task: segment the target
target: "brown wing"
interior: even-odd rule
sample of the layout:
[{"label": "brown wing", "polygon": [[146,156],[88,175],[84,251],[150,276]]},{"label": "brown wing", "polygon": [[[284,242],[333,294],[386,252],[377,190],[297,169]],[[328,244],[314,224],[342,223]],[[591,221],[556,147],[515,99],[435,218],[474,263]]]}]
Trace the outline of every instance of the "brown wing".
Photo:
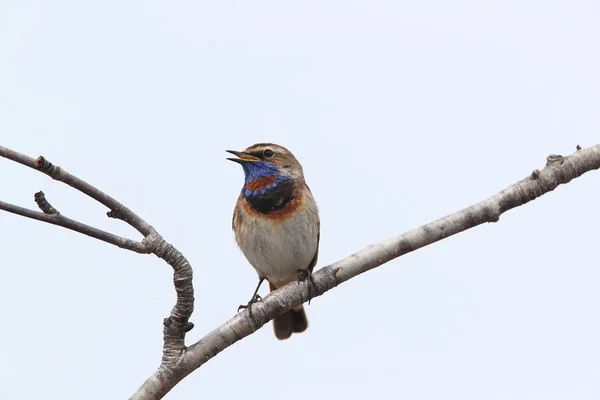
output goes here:
[{"label": "brown wing", "polygon": [[241,222],[240,207],[240,200],[241,194],[239,198],[238,196],[238,200],[234,209],[234,211],[232,219],[232,228],[235,232],[236,228],[236,225],[239,226]]},{"label": "brown wing", "polygon": [[[317,247],[313,258],[309,264],[308,269],[312,274],[312,272],[317,262],[318,258],[319,249],[320,237],[320,220],[318,216],[318,210],[317,213]],[[306,189],[312,194],[308,185],[305,181],[303,183]]]},{"label": "brown wing", "polygon": [[[243,235],[241,233],[241,229],[243,222],[243,215],[242,211],[240,207],[240,200],[238,197],[238,201],[235,206],[232,219],[232,228],[234,232],[235,241],[237,245],[241,250],[242,244]],[[241,199],[241,194],[240,197]]]},{"label": "brown wing", "polygon": [[320,234],[320,221],[318,221],[317,241],[317,247],[315,253],[315,254],[309,265],[308,269],[312,272],[317,262],[319,250]]}]

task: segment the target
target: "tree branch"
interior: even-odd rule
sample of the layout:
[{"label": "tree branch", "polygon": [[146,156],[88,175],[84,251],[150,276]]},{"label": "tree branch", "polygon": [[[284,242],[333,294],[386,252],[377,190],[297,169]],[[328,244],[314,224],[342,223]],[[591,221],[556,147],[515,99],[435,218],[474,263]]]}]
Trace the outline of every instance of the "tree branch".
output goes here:
[{"label": "tree branch", "polygon": [[91,197],[111,210],[112,217],[121,219],[145,236],[156,234],[154,228],[147,223],[136,214],[114,199],[98,189],[48,161],[42,156],[35,159],[11,150],[7,148],[0,146],[0,156],[11,160],[41,172],[49,176],[53,179],[60,181]]},{"label": "tree branch", "polygon": [[38,212],[0,201],[0,209],[26,217],[61,226],[127,249],[141,253],[152,253],[167,262],[174,270],[174,284],[177,294],[177,299],[169,317],[163,321],[163,336],[164,340],[162,360],[160,368],[168,368],[177,361],[184,349],[185,334],[193,328],[193,324],[188,321],[193,311],[194,299],[194,293],[192,280],[193,274],[191,266],[185,257],[176,249],[164,240],[153,227],[132,211],[119,202],[93,186],[53,164],[41,156],[35,159],[1,146],[0,147],[0,157],[6,158],[44,173],[54,179],[62,182],[89,196],[110,209],[106,216],[123,220],[143,235],[145,239],[140,243],[114,235],[62,216],[47,201],[41,191],[37,193],[35,199],[42,212]]},{"label": "tree branch", "polygon": [[542,170],[536,170],[528,177],[514,184],[497,194],[477,204],[377,244],[372,245],[331,265],[324,267],[313,274],[316,289],[310,297],[307,282],[293,282],[269,294],[260,302],[252,306],[253,320],[247,310],[235,316],[186,349],[174,367],[168,370],[159,369],[145,382],[130,399],[137,400],[149,400],[160,399],[186,376],[231,345],[254,332],[274,318],[292,308],[326,292],[348,280],[398,257],[466,230],[487,222],[497,222],[502,214],[507,211],[525,204],[580,176],[585,173],[600,168],[600,144],[588,149],[580,150],[568,157],[554,155],[548,156],[546,167]]},{"label": "tree branch", "polygon": [[[170,315],[164,322],[164,341],[162,362],[156,372],[146,380],[131,398],[136,400],[160,399],[184,378],[226,348],[257,330],[276,316],[332,289],[341,283],[403,255],[463,231],[487,222],[497,222],[504,212],[524,204],[589,171],[600,168],[600,145],[583,150],[578,145],[577,152],[568,157],[554,155],[548,156],[546,168],[533,171],[530,176],[510,186],[501,192],[477,204],[403,234],[366,248],[342,260],[318,270],[313,275],[315,285],[309,293],[307,281],[291,283],[267,295],[262,301],[252,306],[253,317],[246,311],[238,314],[194,344],[186,348],[184,344],[185,335],[193,326],[188,320],[193,310],[192,268],[182,254],[166,241],[148,224],[138,216],[112,198],[85,182],[52,164],[42,157],[35,160],[0,146],[0,155],[40,171],[81,191],[110,208],[109,217],[122,219],[144,235],[142,247],[166,261],[174,270],[174,282],[177,293],[177,302]],[[114,244],[116,239],[101,235],[112,235],[61,216],[48,202],[40,191],[35,199],[43,213],[0,202],[0,208],[23,216],[62,226]]]},{"label": "tree branch", "polygon": [[[8,203],[0,201],[0,209],[9,212],[25,217],[60,226],[117,246],[121,248],[144,254],[150,253],[150,250],[142,243],[112,234],[85,224],[71,219],[59,214],[38,212]],[[52,209],[46,209],[49,211]]]}]

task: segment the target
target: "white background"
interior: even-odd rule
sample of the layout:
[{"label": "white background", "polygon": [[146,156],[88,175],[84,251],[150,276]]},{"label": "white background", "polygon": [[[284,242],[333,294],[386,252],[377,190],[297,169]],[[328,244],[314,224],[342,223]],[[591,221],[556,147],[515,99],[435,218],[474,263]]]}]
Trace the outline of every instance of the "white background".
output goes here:
[{"label": "white background", "polygon": [[[322,232],[319,266],[327,265],[366,246],[478,202],[544,166],[547,154],[571,154],[578,143],[586,147],[600,142],[600,6],[595,1],[521,0],[473,1],[99,1],[0,1],[0,144],[35,157],[40,154],[112,195],[143,216],[186,255],[193,266],[197,302],[189,344],[231,317],[253,290],[257,276],[234,244],[230,217],[244,178],[240,166],[226,161],[224,149],[242,149],[256,142],[276,142],[290,148],[302,163],[321,210]],[[167,398],[322,399],[597,399],[600,395],[600,350],[598,237],[600,192],[600,173],[590,173],[532,203],[504,215],[499,223],[481,226],[408,255],[349,282],[310,303],[308,331],[282,343],[274,339],[271,324],[222,353],[176,387]],[[0,223],[0,399],[126,399],[160,363],[163,320],[175,302],[171,268],[153,256],[131,253],[73,232],[1,212]],[[106,209],[85,196],[30,169],[0,159],[0,199],[35,209],[33,193],[41,189],[62,214],[132,238],[140,237],[122,222],[105,218]]]}]

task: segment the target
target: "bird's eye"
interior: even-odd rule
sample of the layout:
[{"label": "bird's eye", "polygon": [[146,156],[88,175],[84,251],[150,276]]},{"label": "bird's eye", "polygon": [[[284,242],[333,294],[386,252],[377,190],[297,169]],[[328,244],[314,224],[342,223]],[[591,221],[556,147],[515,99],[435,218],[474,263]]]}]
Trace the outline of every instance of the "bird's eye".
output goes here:
[{"label": "bird's eye", "polygon": [[274,152],[270,149],[265,149],[263,153],[263,156],[266,158],[270,158],[274,156]]}]

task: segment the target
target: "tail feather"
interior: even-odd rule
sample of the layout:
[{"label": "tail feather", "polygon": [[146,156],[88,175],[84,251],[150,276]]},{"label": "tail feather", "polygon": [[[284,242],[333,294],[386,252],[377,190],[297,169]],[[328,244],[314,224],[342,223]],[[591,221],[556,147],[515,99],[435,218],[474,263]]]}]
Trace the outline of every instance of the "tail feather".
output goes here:
[{"label": "tail feather", "polygon": [[[306,314],[302,305],[290,310],[285,313],[274,318],[273,324],[275,335],[279,340],[287,339],[294,333],[300,333],[306,330],[308,326],[308,322]],[[271,291],[275,290],[274,286],[270,284]]]}]

